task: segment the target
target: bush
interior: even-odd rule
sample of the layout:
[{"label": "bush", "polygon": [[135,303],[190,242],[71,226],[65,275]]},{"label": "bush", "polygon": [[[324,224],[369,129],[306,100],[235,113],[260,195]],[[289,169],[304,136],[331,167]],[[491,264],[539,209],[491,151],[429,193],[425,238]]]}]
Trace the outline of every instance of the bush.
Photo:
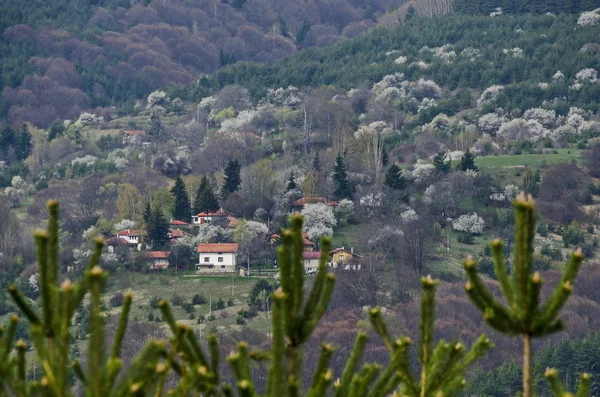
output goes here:
[{"label": "bush", "polygon": [[205,304],[208,302],[204,295],[201,293],[199,294],[195,294],[192,299],[192,304],[196,305],[200,305]]},{"label": "bush", "polygon": [[147,318],[149,322],[153,322],[155,318],[153,313],[149,313],[148,316],[148,318]]},{"label": "bush", "polygon": [[219,298],[218,301],[212,303],[211,308],[213,310],[221,310],[225,308],[225,303],[222,298]]},{"label": "bush", "polygon": [[535,271],[545,271],[550,269],[552,264],[552,258],[542,255],[538,255],[540,256],[535,256],[533,259],[533,267]]},{"label": "bush", "polygon": [[173,296],[171,301],[172,305],[177,306],[183,306],[185,302],[184,303],[184,298],[180,295],[176,293]]},{"label": "bush", "polygon": [[567,248],[572,245],[580,244],[584,242],[584,236],[582,231],[577,223],[572,223],[567,229],[563,235],[563,241],[565,248]]},{"label": "bush", "polygon": [[124,297],[122,293],[116,293],[110,298],[109,302],[111,307],[118,307],[122,306],[124,301]]},{"label": "bush", "polygon": [[162,299],[161,297],[153,296],[149,298],[149,304],[151,308],[156,309],[158,308],[159,303]]},{"label": "bush", "polygon": [[537,233],[542,237],[547,237],[549,230],[548,225],[544,224],[545,223],[540,223],[537,228]]},{"label": "bush", "polygon": [[189,312],[189,319],[191,320],[195,319],[195,315],[192,311],[190,314]]},{"label": "bush", "polygon": [[232,299],[228,299],[227,304],[228,307],[232,307],[234,304],[233,300]]},{"label": "bush", "polygon": [[457,238],[457,241],[464,244],[474,244],[474,237],[472,234],[466,233],[460,233]]},{"label": "bush", "polygon": [[246,322],[245,318],[239,315],[238,315],[236,319],[236,324],[240,325],[244,325]]},{"label": "bush", "polygon": [[478,270],[482,273],[487,275],[495,279],[494,265],[493,260],[489,257],[483,257],[479,258],[478,266]]},{"label": "bush", "polygon": [[217,317],[213,314],[210,314],[207,318],[208,321],[214,321],[216,318]]},{"label": "bush", "polygon": [[193,313],[194,309],[194,307],[192,303],[188,302],[184,302],[182,305],[182,308],[188,313]]},{"label": "bush", "polygon": [[594,225],[591,224],[587,226],[587,229],[586,229],[589,234],[594,234],[595,230],[595,229]]}]

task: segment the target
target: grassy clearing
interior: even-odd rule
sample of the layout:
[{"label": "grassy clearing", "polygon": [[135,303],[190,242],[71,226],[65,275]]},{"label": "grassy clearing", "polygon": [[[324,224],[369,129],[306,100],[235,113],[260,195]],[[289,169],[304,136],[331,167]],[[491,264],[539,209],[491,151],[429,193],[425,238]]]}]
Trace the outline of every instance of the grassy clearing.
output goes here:
[{"label": "grassy clearing", "polygon": [[353,247],[357,245],[360,240],[364,238],[361,234],[364,230],[362,225],[345,225],[336,229],[333,235],[332,240],[332,247]]},{"label": "grassy clearing", "polygon": [[580,161],[581,159],[581,151],[576,149],[557,149],[556,153],[538,154],[507,155],[478,157],[475,161],[477,166],[482,169],[489,168],[513,167],[534,166],[540,166],[544,164],[553,164],[563,162],[569,162],[573,160]]}]

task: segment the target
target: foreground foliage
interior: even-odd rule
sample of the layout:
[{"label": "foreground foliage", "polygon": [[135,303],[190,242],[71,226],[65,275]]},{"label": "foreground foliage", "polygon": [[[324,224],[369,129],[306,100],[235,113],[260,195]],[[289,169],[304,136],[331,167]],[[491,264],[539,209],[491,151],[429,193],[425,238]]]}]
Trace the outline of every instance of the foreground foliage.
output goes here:
[{"label": "foreground foliage", "polygon": [[[334,348],[325,342],[311,382],[304,383],[303,349],[326,310],[334,287],[335,277],[327,272],[326,264],[331,243],[327,238],[322,239],[319,269],[309,292],[304,287],[302,216],[292,216],[290,229],[281,233],[282,243],[278,250],[280,269],[280,286],[272,295],[272,343],[269,351],[253,350],[244,341],[226,358],[235,379],[233,386],[222,381],[219,369],[219,344],[215,334],[208,337],[208,353],[189,327],[176,322],[168,303],[163,300],[158,304],[173,334],[169,341],[150,341],[124,372],[120,354],[133,296],[126,293],[113,345],[106,355],[104,345],[104,316],[101,309],[101,290],[107,275],[98,265],[104,242],[98,240],[82,280],[75,284],[68,280],[58,283],[58,201],[49,203],[50,215],[47,232],[36,233],[41,296],[41,314],[14,286],[9,288],[9,293],[29,323],[33,347],[43,370],[41,381],[26,381],[26,342],[14,340],[18,318],[13,316],[7,328],[0,335],[0,392],[18,395],[70,396],[74,394],[75,385],[83,388],[86,396],[166,395],[232,395],[255,396],[265,386],[267,396],[320,396],[332,393],[336,396],[385,396],[391,394],[409,397],[432,397],[451,396],[464,386],[466,369],[494,345],[483,334],[468,352],[463,343],[440,341],[434,349],[435,293],[436,282],[428,276],[421,280],[423,291],[421,301],[420,338],[417,348],[421,375],[413,373],[409,357],[410,337],[393,339],[389,333],[380,308],[370,309],[369,316],[375,331],[382,339],[390,357],[386,366],[376,363],[361,363],[368,336],[363,332],[358,333],[354,347],[342,373],[336,378],[329,366]],[[514,287],[506,282],[506,274],[502,272],[501,243],[493,242],[497,264],[496,269],[503,291],[514,297],[511,313],[493,300],[474,271],[474,263],[469,259],[465,265],[469,279],[466,289],[478,307],[486,310],[486,320],[493,326],[508,333],[524,333],[530,336],[540,336],[559,328],[556,317],[567,297],[581,260],[579,251],[574,254],[561,284],[549,302],[549,309],[537,309],[540,277],[523,278],[531,269],[531,242],[535,221],[532,202],[521,198],[516,203],[517,213]],[[90,299],[90,340],[86,371],[78,360],[70,363],[71,334],[69,329],[76,310],[89,293]],[[256,383],[252,376],[252,362],[270,362],[266,385]],[[556,396],[570,396],[557,379],[556,370],[549,369],[546,374]],[[589,375],[583,373],[577,397],[589,396]],[[167,391],[167,377],[173,373],[179,377],[177,384]],[[528,380],[524,379],[524,396],[528,396]],[[519,299],[528,299],[524,306]],[[500,327],[504,321],[510,326]]]}]

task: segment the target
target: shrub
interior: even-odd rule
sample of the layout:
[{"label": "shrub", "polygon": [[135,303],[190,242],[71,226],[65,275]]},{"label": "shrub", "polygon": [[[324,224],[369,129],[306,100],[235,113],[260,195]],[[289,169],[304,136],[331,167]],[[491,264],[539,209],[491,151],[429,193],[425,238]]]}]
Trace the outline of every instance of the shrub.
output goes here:
[{"label": "shrub", "polygon": [[236,318],[236,324],[240,325],[244,325],[246,322],[245,318],[242,316],[238,315]]},{"label": "shrub", "polygon": [[122,293],[116,293],[110,298],[109,302],[111,307],[119,307],[123,305],[124,301],[124,297]]},{"label": "shrub", "polygon": [[216,318],[217,317],[213,314],[210,314],[207,318],[208,321],[214,321]]},{"label": "shrub", "polygon": [[189,313],[188,319],[189,318],[191,320],[195,319],[195,315],[193,312]]},{"label": "shrub", "polygon": [[230,307],[234,305],[234,303],[232,299],[228,299],[227,302],[227,306]]},{"label": "shrub", "polygon": [[206,319],[205,315],[201,314],[198,316],[197,323],[197,324],[201,324],[201,323],[205,322]]},{"label": "shrub", "polygon": [[542,255],[538,255],[533,257],[533,267],[535,271],[545,271],[550,269],[552,264],[552,258]]},{"label": "shrub", "polygon": [[151,308],[156,309],[159,307],[159,303],[162,299],[162,298],[155,296],[151,296],[149,300],[149,304]]},{"label": "shrub", "polygon": [[457,238],[457,241],[464,244],[474,244],[474,237],[472,234],[466,233],[460,233]]},{"label": "shrub", "polygon": [[580,228],[578,224],[574,222],[566,230],[563,235],[563,241],[565,248],[567,248],[572,245],[576,245],[580,244],[584,242],[584,237],[583,232]]},{"label": "shrub", "polygon": [[194,309],[194,307],[192,303],[188,302],[184,302],[182,305],[182,308],[188,313],[193,313]]},{"label": "shrub", "polygon": [[155,318],[153,313],[149,313],[148,316],[148,318],[147,318],[149,322],[153,322]]},{"label": "shrub", "polygon": [[192,299],[192,304],[196,305],[200,305],[205,304],[208,302],[204,295],[205,294],[199,293],[201,294],[195,294]]},{"label": "shrub", "polygon": [[183,306],[184,302],[184,298],[180,295],[176,293],[173,296],[171,301],[172,305],[177,306]]}]

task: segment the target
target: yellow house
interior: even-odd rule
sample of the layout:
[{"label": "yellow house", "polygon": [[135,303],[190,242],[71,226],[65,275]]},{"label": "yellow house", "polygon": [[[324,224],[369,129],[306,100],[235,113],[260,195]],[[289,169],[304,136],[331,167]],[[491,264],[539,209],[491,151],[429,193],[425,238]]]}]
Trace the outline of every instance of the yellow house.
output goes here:
[{"label": "yellow house", "polygon": [[339,248],[336,248],[329,253],[333,266],[336,267],[339,265],[350,262],[353,259],[358,259],[362,257],[354,253],[352,247],[349,251],[343,247]]}]

